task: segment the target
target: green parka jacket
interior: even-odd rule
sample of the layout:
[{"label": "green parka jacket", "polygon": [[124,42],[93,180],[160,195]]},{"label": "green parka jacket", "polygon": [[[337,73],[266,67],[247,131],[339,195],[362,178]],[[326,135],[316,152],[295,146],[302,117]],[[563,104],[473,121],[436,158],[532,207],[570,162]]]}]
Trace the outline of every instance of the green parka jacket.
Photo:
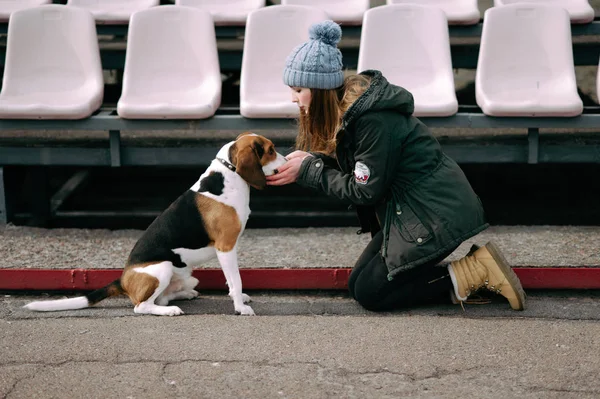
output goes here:
[{"label": "green parka jacket", "polygon": [[297,184],[322,191],[327,194],[356,205],[363,231],[374,231],[373,220],[379,221],[384,237],[381,252],[389,271],[389,279],[399,272],[418,266],[439,257],[457,247],[460,243],[487,228],[482,204],[459,166],[442,152],[441,146],[425,125],[412,115],[414,108],[413,97],[407,90],[389,83],[379,71],[370,70],[362,73],[371,77],[371,85],[344,114],[336,148],[337,163],[333,158],[320,155],[304,158]]}]

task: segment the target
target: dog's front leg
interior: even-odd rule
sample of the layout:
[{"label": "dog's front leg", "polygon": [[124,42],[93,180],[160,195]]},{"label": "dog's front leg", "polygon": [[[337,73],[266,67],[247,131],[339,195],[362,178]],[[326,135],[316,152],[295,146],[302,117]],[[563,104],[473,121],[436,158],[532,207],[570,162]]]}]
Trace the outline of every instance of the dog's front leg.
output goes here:
[{"label": "dog's front leg", "polygon": [[242,315],[253,315],[255,314],[253,310],[250,306],[244,304],[244,296],[242,293],[242,283],[238,266],[237,249],[234,247],[230,252],[222,252],[217,249],[217,257],[221,266],[226,279],[229,285],[229,293],[234,303],[235,312]]}]

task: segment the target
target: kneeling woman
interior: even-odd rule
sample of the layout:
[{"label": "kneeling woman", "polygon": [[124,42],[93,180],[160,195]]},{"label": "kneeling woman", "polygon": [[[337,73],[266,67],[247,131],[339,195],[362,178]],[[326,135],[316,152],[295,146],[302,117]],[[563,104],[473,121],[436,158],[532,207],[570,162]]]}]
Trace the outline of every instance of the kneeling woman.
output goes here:
[{"label": "kneeling woman", "polygon": [[464,258],[446,265],[439,264],[464,241],[487,228],[481,203],[459,166],[445,154],[426,126],[413,116],[414,104],[412,95],[404,89],[389,83],[379,71],[371,70],[343,79],[342,58],[337,46],[341,36],[341,28],[331,20],[311,26],[310,40],[294,49],[287,59],[283,82],[291,87],[293,100],[300,108],[297,150],[287,157],[289,161],[279,169],[279,173],[268,178],[268,185],[282,185],[296,182],[301,186],[313,188],[355,205],[363,232],[370,232],[373,238],[356,263],[348,282],[351,295],[364,307],[371,310],[387,310],[413,305],[451,293],[460,301],[465,301],[474,291],[484,288],[503,295],[515,310],[525,309],[525,294],[518,278],[493,242],[481,247],[474,246]]}]

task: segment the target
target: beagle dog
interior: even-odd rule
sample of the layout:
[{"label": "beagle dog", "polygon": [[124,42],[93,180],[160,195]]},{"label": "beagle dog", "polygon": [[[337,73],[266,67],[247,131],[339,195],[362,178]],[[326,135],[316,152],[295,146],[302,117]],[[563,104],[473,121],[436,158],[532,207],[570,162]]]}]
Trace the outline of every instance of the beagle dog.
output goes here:
[{"label": "beagle dog", "polygon": [[192,299],[199,295],[194,289],[199,281],[192,276],[192,268],[216,256],[225,276],[236,314],[254,315],[253,309],[245,304],[251,300],[242,290],[242,284],[238,267],[237,242],[243,232],[250,213],[249,202],[250,186],[263,190],[266,185],[266,175],[272,175],[287,160],[276,151],[272,142],[262,136],[250,133],[243,133],[235,140],[223,146],[208,168],[194,185],[177,199],[159,216],[153,221],[132,249],[120,279],[102,288],[80,297],[56,300],[31,302],[24,307],[36,311],[54,311],[87,308],[106,298],[125,293],[135,305],[135,313],[173,316],[183,314],[178,306],[167,306],[170,301],[178,299]]}]

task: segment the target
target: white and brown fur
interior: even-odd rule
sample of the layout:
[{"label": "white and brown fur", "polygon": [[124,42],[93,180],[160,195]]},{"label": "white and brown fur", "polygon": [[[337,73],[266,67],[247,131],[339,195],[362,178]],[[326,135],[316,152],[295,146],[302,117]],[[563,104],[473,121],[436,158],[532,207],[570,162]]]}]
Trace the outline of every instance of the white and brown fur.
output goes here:
[{"label": "white and brown fur", "polygon": [[[235,140],[222,147],[208,168],[194,185],[169,206],[147,229],[132,250],[121,277],[107,286],[80,297],[56,300],[31,302],[24,307],[37,311],[53,311],[86,308],[106,298],[124,293],[129,297],[135,306],[135,313],[173,316],[183,314],[178,306],[167,306],[170,301],[178,299],[191,299],[199,296],[195,288],[199,281],[191,275],[193,268],[212,258],[217,257],[225,276],[236,314],[254,315],[253,309],[247,305],[251,298],[242,293],[242,284],[238,267],[237,242],[244,230],[250,211],[249,205],[250,185],[260,190],[266,186],[266,176],[275,173],[277,168],[284,164],[286,159],[275,151],[273,143],[265,137],[245,132]],[[236,167],[234,172],[217,158],[223,159]]]}]

